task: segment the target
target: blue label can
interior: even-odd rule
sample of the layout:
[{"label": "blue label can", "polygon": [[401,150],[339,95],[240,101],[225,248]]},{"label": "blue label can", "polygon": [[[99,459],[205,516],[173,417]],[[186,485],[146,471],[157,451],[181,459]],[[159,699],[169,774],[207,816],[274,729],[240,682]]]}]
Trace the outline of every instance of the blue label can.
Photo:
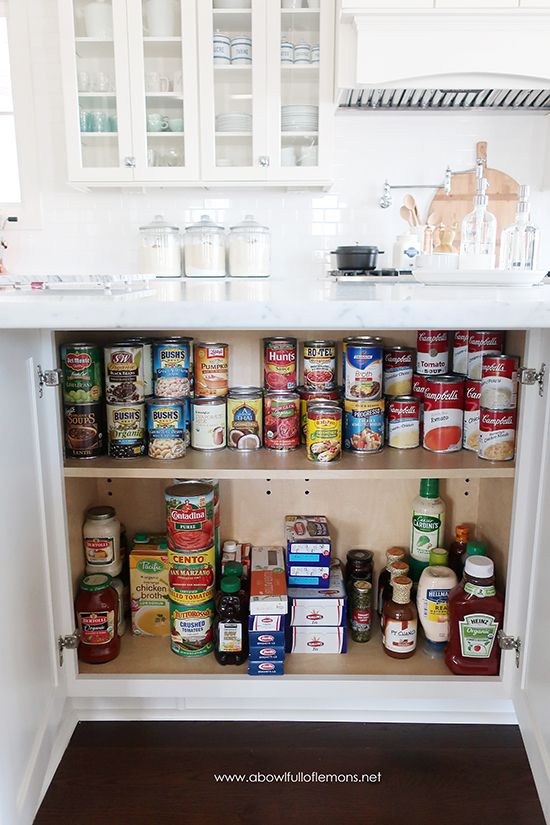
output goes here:
[{"label": "blue label can", "polygon": [[190,395],[192,370],[191,365],[191,338],[178,337],[162,341],[155,341],[153,347],[153,367],[154,393],[156,397],[181,399]]},{"label": "blue label can", "polygon": [[346,399],[344,403],[344,449],[359,453],[374,453],[382,449],[384,445],[384,412],[385,404],[383,399],[372,401],[358,401]]},{"label": "blue label can", "polygon": [[383,346],[373,339],[373,343],[369,343],[360,339],[351,339],[346,342],[345,353],[345,364],[344,387],[346,399],[355,400],[367,399],[372,400],[379,400],[382,396],[383,372]]},{"label": "blue label can", "polygon": [[164,459],[172,459],[182,457],[185,453],[186,448],[185,411],[185,399],[179,400],[168,398],[152,398],[147,405],[147,426],[149,442],[148,453],[151,458]]}]

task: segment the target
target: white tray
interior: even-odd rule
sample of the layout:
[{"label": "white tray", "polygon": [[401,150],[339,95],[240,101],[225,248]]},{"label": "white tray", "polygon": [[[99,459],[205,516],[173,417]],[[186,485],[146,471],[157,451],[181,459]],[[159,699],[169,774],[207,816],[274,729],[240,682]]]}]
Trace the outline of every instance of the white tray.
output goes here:
[{"label": "white tray", "polygon": [[457,286],[529,286],[540,284],[547,274],[547,270],[523,270],[517,271],[495,270],[478,271],[462,270],[442,271],[418,269],[412,272],[414,279],[419,283],[426,285]]}]

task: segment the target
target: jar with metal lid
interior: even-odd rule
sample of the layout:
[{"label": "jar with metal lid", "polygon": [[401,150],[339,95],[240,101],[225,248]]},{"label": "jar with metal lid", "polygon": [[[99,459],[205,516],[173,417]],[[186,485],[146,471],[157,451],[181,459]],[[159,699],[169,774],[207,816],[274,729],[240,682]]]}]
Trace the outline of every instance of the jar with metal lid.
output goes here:
[{"label": "jar with metal lid", "polygon": [[80,634],[80,640],[78,648],[78,658],[82,661],[94,664],[106,663],[116,658],[120,651],[120,637],[118,631],[118,598],[116,590],[111,586],[111,576],[101,573],[83,576],[81,581],[75,604],[77,627]]},{"label": "jar with metal lid", "polygon": [[373,572],[373,555],[372,551],[361,549],[351,549],[346,556],[346,577],[348,584],[352,581],[357,580],[363,580],[372,582]]},{"label": "jar with metal lid", "polygon": [[122,559],[120,545],[121,526],[115,510],[112,506],[94,506],[87,510],[82,532],[83,536],[83,546],[85,557],[87,573],[103,573],[113,576],[118,576],[122,569]]},{"label": "jar with metal lid", "polygon": [[269,228],[262,225],[255,221],[253,215],[247,215],[241,223],[230,228],[229,243],[229,273],[231,277],[269,277],[270,272],[271,241]]},{"label": "jar with metal lid", "polygon": [[217,396],[192,398],[191,446],[198,450],[213,450],[225,448],[227,441],[226,412],[226,398]]},{"label": "jar with metal lid", "polygon": [[363,580],[357,580],[352,583],[349,595],[349,615],[351,630],[351,636],[353,641],[361,643],[368,642],[371,637],[372,621],[372,586],[371,582]]},{"label": "jar with metal lid", "polygon": [[180,228],[166,222],[163,215],[158,214],[150,224],[140,227],[139,272],[145,274],[153,274],[159,277],[181,277],[181,243]]},{"label": "jar with metal lid", "polygon": [[225,232],[224,227],[215,224],[208,215],[202,215],[200,221],[186,227],[185,246],[185,273],[187,277],[224,277],[226,273],[225,266]]}]

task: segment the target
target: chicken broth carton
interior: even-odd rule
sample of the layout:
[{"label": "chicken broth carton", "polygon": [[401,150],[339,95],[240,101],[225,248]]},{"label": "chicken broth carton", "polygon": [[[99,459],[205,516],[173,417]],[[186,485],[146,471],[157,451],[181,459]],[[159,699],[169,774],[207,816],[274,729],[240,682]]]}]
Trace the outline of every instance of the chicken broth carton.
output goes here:
[{"label": "chicken broth carton", "polygon": [[136,534],[129,558],[132,624],[132,632],[136,635],[161,636],[168,637],[170,633],[169,600],[169,571],[168,548],[165,536],[157,534]]}]

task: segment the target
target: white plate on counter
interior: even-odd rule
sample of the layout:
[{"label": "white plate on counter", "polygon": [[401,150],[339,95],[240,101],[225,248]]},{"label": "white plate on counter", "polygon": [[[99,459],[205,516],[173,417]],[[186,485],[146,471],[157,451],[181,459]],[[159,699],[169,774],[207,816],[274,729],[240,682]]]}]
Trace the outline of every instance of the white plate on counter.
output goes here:
[{"label": "white plate on counter", "polygon": [[482,271],[458,270],[442,271],[417,269],[412,271],[412,275],[417,282],[425,285],[458,286],[481,286],[485,287],[492,286],[531,286],[539,284],[543,281],[547,274],[547,270],[525,270],[517,271],[495,270]]}]

